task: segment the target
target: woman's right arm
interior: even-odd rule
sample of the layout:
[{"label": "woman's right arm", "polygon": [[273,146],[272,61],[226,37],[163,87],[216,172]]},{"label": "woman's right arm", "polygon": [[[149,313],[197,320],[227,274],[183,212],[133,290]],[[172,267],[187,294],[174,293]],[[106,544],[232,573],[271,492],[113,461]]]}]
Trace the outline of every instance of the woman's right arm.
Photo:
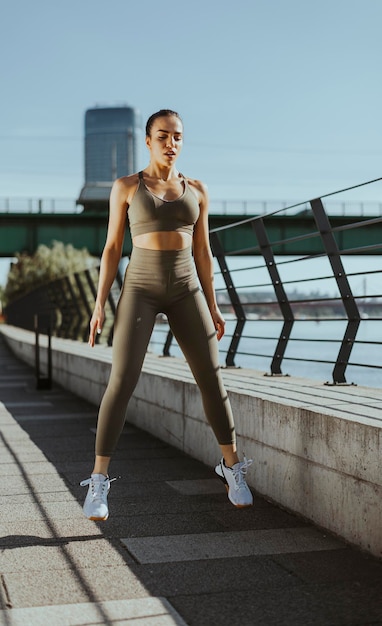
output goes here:
[{"label": "woman's right arm", "polygon": [[110,204],[108,228],[106,241],[101,259],[97,296],[93,314],[90,322],[89,345],[93,347],[95,343],[95,338],[96,334],[101,332],[105,316],[104,309],[107,298],[116,275],[121,257],[125,232],[128,201],[129,195],[129,178],[125,177],[114,182],[110,196]]}]

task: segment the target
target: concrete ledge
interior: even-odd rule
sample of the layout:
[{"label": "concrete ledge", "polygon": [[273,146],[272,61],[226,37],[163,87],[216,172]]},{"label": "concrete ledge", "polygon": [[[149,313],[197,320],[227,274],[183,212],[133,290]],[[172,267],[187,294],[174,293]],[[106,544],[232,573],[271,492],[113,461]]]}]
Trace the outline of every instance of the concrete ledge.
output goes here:
[{"label": "concrete ledge", "polygon": [[[252,370],[222,370],[235,417],[239,449],[255,460],[248,473],[248,482],[256,491],[378,557],[382,556],[382,483],[381,462],[382,390],[355,386],[327,386],[315,381],[285,377],[266,377]],[[180,359],[160,357],[147,353],[141,377],[127,411],[127,420],[213,467],[219,456],[219,449],[204,416],[198,389],[185,362]],[[94,404],[99,403],[108,380],[111,364],[111,349],[103,347],[88,348],[87,344],[52,338],[53,379],[61,385]],[[34,334],[18,328],[2,325],[0,331],[15,354],[33,367],[35,357]],[[40,337],[42,365],[46,360],[46,338]]]}]

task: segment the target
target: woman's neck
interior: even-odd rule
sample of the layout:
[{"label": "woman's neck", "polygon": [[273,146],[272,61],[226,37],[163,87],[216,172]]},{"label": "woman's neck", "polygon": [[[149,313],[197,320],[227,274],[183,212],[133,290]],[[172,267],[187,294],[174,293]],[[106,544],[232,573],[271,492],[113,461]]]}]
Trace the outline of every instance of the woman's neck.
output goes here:
[{"label": "woman's neck", "polygon": [[180,174],[175,167],[166,168],[156,164],[150,163],[145,170],[145,172],[149,177],[154,178],[160,180],[164,182],[168,181],[174,178],[179,178]]}]

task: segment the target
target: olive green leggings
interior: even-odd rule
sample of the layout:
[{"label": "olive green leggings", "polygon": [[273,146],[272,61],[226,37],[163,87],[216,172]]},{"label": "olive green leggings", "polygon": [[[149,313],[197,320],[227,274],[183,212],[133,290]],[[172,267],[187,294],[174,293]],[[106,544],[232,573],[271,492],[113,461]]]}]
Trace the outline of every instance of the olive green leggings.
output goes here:
[{"label": "olive green leggings", "polygon": [[113,341],[113,362],[109,382],[100,406],[96,440],[96,455],[111,456],[116,446],[124,425],[126,409],[139,377],[157,313],[165,313],[171,329],[190,367],[201,393],[205,413],[219,444],[228,445],[235,442],[235,433],[231,407],[222,379],[219,364],[218,344],[212,319],[204,297],[199,288],[190,247],[182,250],[158,251],[134,247],[126,273],[116,314]]}]

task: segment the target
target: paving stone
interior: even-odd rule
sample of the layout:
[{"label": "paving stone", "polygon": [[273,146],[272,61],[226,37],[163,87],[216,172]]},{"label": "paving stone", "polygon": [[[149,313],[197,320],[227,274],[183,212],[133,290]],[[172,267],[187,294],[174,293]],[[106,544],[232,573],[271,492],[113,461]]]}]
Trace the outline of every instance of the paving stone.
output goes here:
[{"label": "paving stone", "polygon": [[94,537],[105,536],[97,523],[86,520],[81,511],[79,516],[68,521],[59,519],[44,520],[38,519],[20,521],[0,522],[0,547],[9,547],[23,545],[29,546],[57,544],[58,542],[65,543],[81,540],[86,537],[88,541],[92,541]]},{"label": "paving stone", "polygon": [[301,528],[272,529],[249,531],[178,535],[160,537],[128,538],[121,539],[122,542],[140,563],[153,563],[234,557],[241,556],[288,553],[320,550],[338,549],[342,547],[342,543],[311,527]]},{"label": "paving stone", "polygon": [[214,479],[199,479],[197,480],[167,481],[166,481],[168,485],[180,493],[187,496],[196,495],[218,493],[225,493],[225,488],[222,484],[220,480]]},{"label": "paving stone", "polygon": [[[379,626],[382,622],[382,606],[378,598],[378,590],[352,587],[324,586],[299,588],[293,587],[273,586],[270,580],[268,590],[261,589],[261,593],[256,593],[256,588],[240,591],[231,594],[226,591],[215,594],[191,594],[170,596],[169,600],[189,626],[231,626],[236,623],[242,626],[258,625],[265,626]],[[365,593],[370,599],[370,607],[365,602]]]},{"label": "paving stone", "polygon": [[[12,621],[12,626],[53,626],[65,626],[104,625],[122,626],[127,624],[139,626],[186,626],[185,622],[165,598],[139,598],[141,599],[100,602],[96,604],[90,603],[67,604],[65,605],[12,610],[10,617]],[[6,624],[6,618],[4,614],[2,623]]]},{"label": "paving stone", "polygon": [[107,567],[103,568],[98,565],[96,568],[77,569],[79,568],[53,569],[48,570],[44,568],[36,572],[24,571],[4,574],[4,579],[13,608],[16,608],[83,602],[97,602],[109,600],[116,600],[150,596],[150,594],[126,565],[115,567]]}]

